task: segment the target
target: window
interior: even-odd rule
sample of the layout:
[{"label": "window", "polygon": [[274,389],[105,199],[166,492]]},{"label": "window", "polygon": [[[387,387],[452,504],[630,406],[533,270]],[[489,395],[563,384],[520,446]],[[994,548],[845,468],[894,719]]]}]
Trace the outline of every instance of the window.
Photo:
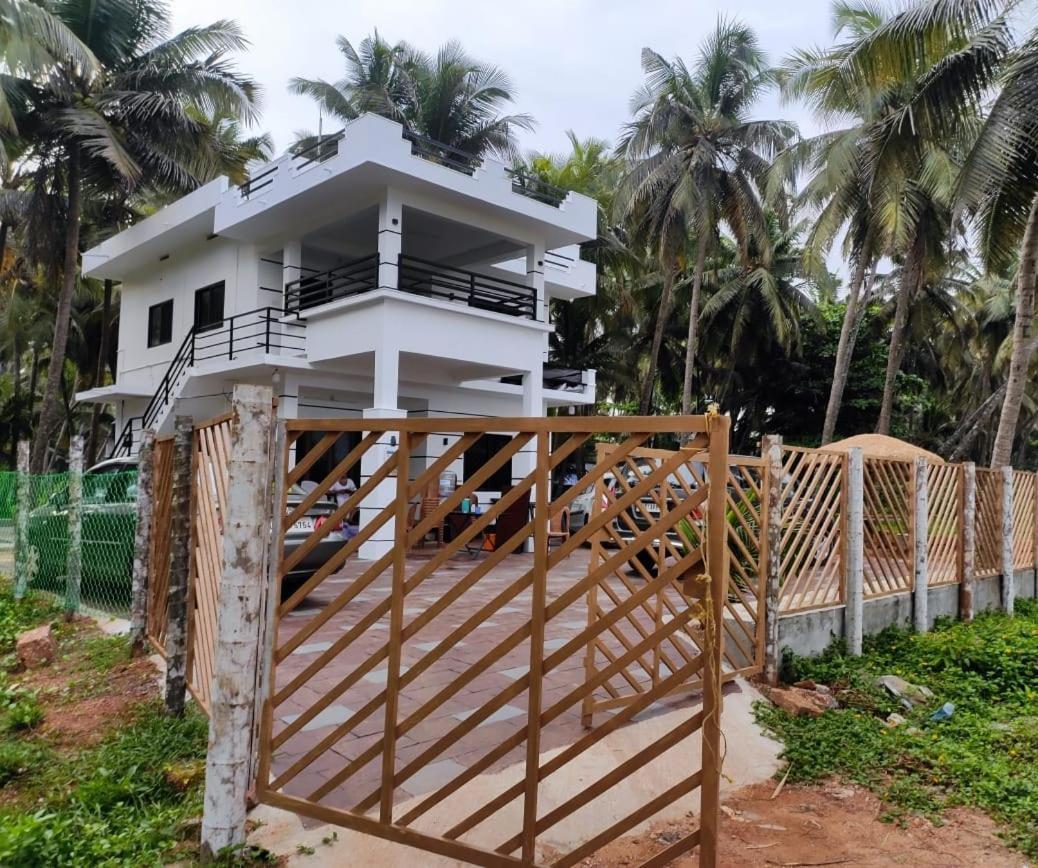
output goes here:
[{"label": "window", "polygon": [[[511,442],[511,438],[506,435],[486,434],[474,443],[464,454],[463,469],[465,480],[478,471],[499,452]],[[512,472],[511,459],[502,465],[502,467],[496,471],[480,486],[481,490],[504,491],[512,485]]]},{"label": "window", "polygon": [[224,318],[224,282],[221,281],[195,291],[194,324],[196,331],[206,331],[221,326]]},{"label": "window", "polygon": [[172,338],[173,312],[173,300],[171,299],[149,307],[148,319],[148,347],[151,348],[171,342]]}]

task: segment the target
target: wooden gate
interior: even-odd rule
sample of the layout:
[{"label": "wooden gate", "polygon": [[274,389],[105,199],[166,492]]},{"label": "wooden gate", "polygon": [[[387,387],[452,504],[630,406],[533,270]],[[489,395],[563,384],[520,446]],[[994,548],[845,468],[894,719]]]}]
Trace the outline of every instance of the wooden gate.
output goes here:
[{"label": "wooden gate", "polygon": [[[608,509],[651,475],[663,478],[609,522],[592,543],[592,568],[612,560],[616,565],[589,589],[587,600],[589,624],[608,619],[609,627],[589,646],[584,660],[588,684],[633,646],[653,634],[660,637],[649,654],[638,656],[583,701],[584,726],[592,726],[594,712],[624,707],[646,692],[658,692],[665,681],[672,691],[690,693],[702,689],[698,675],[674,683],[672,674],[701,655],[695,630],[687,627],[664,634],[664,628],[682,613],[694,609],[697,602],[686,594],[681,576],[660,587],[655,594],[618,619],[612,613],[664,572],[668,565],[698,551],[708,531],[703,491],[708,490],[707,452],[689,448],[680,453],[670,450],[639,448],[617,456],[615,444],[598,443],[597,462],[611,464],[620,471],[598,481],[593,515]],[[760,671],[763,665],[763,565],[760,559],[762,460],[751,456],[729,456],[726,477],[726,532],[730,580],[724,601],[722,658],[723,680]],[[654,532],[651,545],[629,560],[615,562],[614,555],[642,532]],[[678,524],[668,530],[655,530],[661,517],[680,512]]]},{"label": "wooden gate", "polygon": [[168,620],[168,601],[171,533],[171,513],[173,470],[173,438],[169,436],[155,438],[153,448],[153,496],[152,523],[149,536],[150,551],[148,557],[149,571],[147,591],[147,637],[159,655],[166,655],[165,645]]},{"label": "wooden gate", "polygon": [[[715,634],[728,598],[724,487],[709,484],[726,476],[728,419],[718,417],[296,420],[286,422],[285,501],[278,580],[284,597],[274,620],[269,689],[262,716],[256,788],[258,801],[474,864],[572,866],[652,819],[684,819],[702,803],[698,828],[676,841],[664,843],[646,864],[660,865],[698,846],[703,863],[714,864],[719,774],[721,643]],[[660,678],[589,731],[581,727],[582,703],[640,661],[657,660]],[[697,484],[682,498],[662,498],[649,523],[590,559],[584,547],[664,486],[679,468],[695,469]],[[613,658],[586,678],[583,660],[615,627],[682,578],[687,584],[645,634],[603,645]],[[655,571],[626,585],[610,608],[592,617],[584,605],[589,591],[641,557],[654,558]],[[631,468],[628,458],[655,433],[686,434],[692,442],[646,472]],[[575,502],[608,476],[625,483],[578,528],[565,527]],[[653,546],[686,519],[696,523],[706,516],[708,532],[683,549]],[[679,686],[698,679],[702,695],[672,700],[646,725],[633,719]],[[599,437],[618,441],[584,473],[583,455]],[[329,502],[333,484],[346,475],[358,485]],[[690,641],[677,652],[673,637],[681,630]]]},{"label": "wooden gate", "polygon": [[187,687],[204,712],[209,714],[216,633],[217,605],[223,558],[223,517],[227,511],[228,458],[230,453],[232,415],[226,414],[196,425],[194,432],[193,466],[191,500],[191,556],[189,564],[187,662]]}]

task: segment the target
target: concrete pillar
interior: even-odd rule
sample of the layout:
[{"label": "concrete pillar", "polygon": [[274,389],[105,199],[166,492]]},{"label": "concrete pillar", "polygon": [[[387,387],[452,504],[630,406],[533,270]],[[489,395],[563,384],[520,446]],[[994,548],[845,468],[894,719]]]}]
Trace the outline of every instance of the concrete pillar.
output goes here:
[{"label": "concrete pillar", "polygon": [[929,626],[928,612],[928,462],[924,457],[916,457],[913,474],[913,485],[914,495],[912,507],[913,523],[912,537],[914,545],[913,621],[916,632],[926,632]]},{"label": "concrete pillar", "polygon": [[379,289],[398,289],[398,270],[399,257],[402,251],[402,202],[398,193],[390,188],[379,204],[377,249],[379,257],[378,284]]},{"label": "concrete pillar", "polygon": [[211,859],[221,851],[245,842],[246,801],[249,788],[256,706],[255,697],[263,621],[264,583],[257,578],[266,576],[272,481],[271,443],[272,415],[272,388],[265,386],[235,385],[232,403],[232,442],[228,464],[227,514],[224,518],[221,588],[217,603],[217,624],[201,838],[203,858]]},{"label": "concrete pillar", "polygon": [[[408,480],[399,480],[393,475],[380,482],[362,501],[359,508],[359,525],[361,529],[374,520],[384,509],[391,509],[396,497],[398,482],[405,485]],[[386,431],[379,439],[377,443],[366,451],[361,459],[361,485],[366,484],[372,475],[395,454],[399,446],[401,435],[399,431]],[[361,545],[358,554],[361,559],[376,560],[391,550],[395,543],[395,519],[391,518]],[[406,418],[406,410],[374,407],[363,411],[364,418],[383,419]]]},{"label": "concrete pillar", "polygon": [[962,465],[962,507],[960,517],[961,547],[961,560],[959,606],[960,619],[966,622],[972,621],[974,614],[974,597],[976,542],[976,486],[975,463],[967,462]]},{"label": "concrete pillar", "polygon": [[172,493],[171,498],[171,535],[168,591],[166,643],[165,647],[167,664],[164,694],[164,700],[167,713],[180,717],[184,709],[186,685],[188,576],[191,552],[191,532],[190,497],[193,463],[193,423],[190,416],[176,415],[174,428]]},{"label": "concrete pillar", "polygon": [[1002,605],[1005,612],[1010,615],[1014,614],[1015,592],[1015,578],[1013,537],[1014,533],[1013,520],[1013,469],[1009,467],[1001,467],[1002,488],[1001,529],[1002,533],[1001,574]]},{"label": "concrete pillar", "polygon": [[144,653],[146,646],[148,587],[150,564],[154,482],[154,450],[155,434],[153,429],[143,431],[138,466],[137,497],[137,522],[135,535],[131,585],[131,622],[130,633],[131,651],[135,657]]},{"label": "concrete pillar", "polygon": [[29,574],[30,566],[28,535],[28,520],[31,509],[31,479],[29,470],[30,460],[30,443],[26,440],[19,440],[17,450],[15,553],[15,575],[14,596],[17,601],[23,598],[32,578]]},{"label": "concrete pillar", "polygon": [[536,290],[536,317],[539,321],[547,323],[549,319],[547,308],[547,299],[545,289],[544,267],[545,251],[544,244],[539,242],[526,246],[526,285]]},{"label": "concrete pillar", "polygon": [[848,650],[851,655],[860,656],[862,652],[863,632],[864,533],[863,495],[864,485],[864,473],[863,454],[861,448],[851,448],[848,453],[846,486],[847,490],[846,544],[847,560],[845,567],[846,593],[845,602],[845,634]]},{"label": "concrete pillar", "polygon": [[285,243],[282,256],[283,260],[282,267],[282,286],[283,290],[290,283],[300,279],[302,275],[302,240],[293,240]]},{"label": "concrete pillar", "polygon": [[399,350],[395,345],[383,343],[374,351],[373,380],[373,392],[372,407],[376,409],[396,410],[398,406],[399,380]]},{"label": "concrete pillar", "polygon": [[82,565],[82,517],[84,450],[84,440],[82,436],[76,435],[71,438],[70,445],[68,477],[68,494],[65,607],[65,620],[72,620],[80,608],[81,600]]},{"label": "concrete pillar", "polygon": [[768,435],[763,438],[762,449],[765,500],[761,506],[763,523],[762,534],[765,581],[764,676],[768,683],[774,685],[778,684],[780,664],[779,631],[781,572],[782,480],[782,438],[777,435]]}]

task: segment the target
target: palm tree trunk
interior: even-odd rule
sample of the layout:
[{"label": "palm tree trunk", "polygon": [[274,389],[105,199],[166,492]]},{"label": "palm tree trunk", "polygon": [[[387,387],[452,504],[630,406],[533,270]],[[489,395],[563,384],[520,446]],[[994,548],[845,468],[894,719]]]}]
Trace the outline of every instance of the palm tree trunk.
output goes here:
[{"label": "palm tree trunk", "polygon": [[832,442],[847,380],[857,334],[859,298],[868,263],[863,250],[859,255],[851,281],[836,356],[832,384],[822,431],[821,445],[826,445]]},{"label": "palm tree trunk", "polygon": [[64,411],[61,405],[60,387],[64,369],[73,300],[77,283],[78,267],[81,203],[80,155],[78,145],[71,145],[68,155],[68,200],[62,285],[57,307],[47,380],[44,391],[39,423],[34,437],[30,465],[31,473],[43,473],[48,445],[61,423]]},{"label": "palm tree trunk", "polygon": [[20,438],[22,426],[22,381],[21,372],[22,354],[21,335],[16,333],[14,337],[13,354],[14,358],[13,371],[13,404],[14,410],[11,421],[11,456],[17,455],[17,445]]},{"label": "palm tree trunk", "polygon": [[693,375],[698,348],[699,333],[698,326],[701,293],[707,248],[708,236],[705,229],[701,229],[697,247],[697,253],[689,311],[689,323],[682,393],[682,414],[687,415],[691,412],[691,403]]},{"label": "palm tree trunk", "polygon": [[650,353],[646,375],[643,385],[639,408],[639,415],[647,415],[651,412],[653,395],[660,352],[667,320],[669,318],[672,300],[674,276],[674,269],[669,263],[663,266],[663,285]]},{"label": "palm tree trunk", "polygon": [[1032,328],[1035,311],[1035,286],[1038,255],[1038,195],[1033,199],[1020,250],[1012,350],[1006,391],[992,453],[990,467],[995,468],[1009,465],[1012,448],[1024,394],[1029,364],[1035,347],[1032,338]]},{"label": "palm tree trunk", "polygon": [[1003,399],[1006,389],[1005,382],[993,392],[964,420],[943,445],[940,451],[950,463],[963,460],[969,452],[975,439],[983,428],[987,424],[999,401]]},{"label": "palm tree trunk", "polygon": [[9,223],[0,221],[0,271],[2,271],[4,259],[6,254],[6,248],[9,231]]},{"label": "palm tree trunk", "polygon": [[923,268],[920,239],[917,234],[917,239],[910,250],[903,270],[901,286],[899,290],[891,336],[880,412],[876,432],[885,435],[889,434],[891,423],[896,377],[901,368],[905,351],[905,340],[909,312],[917,291],[922,282]]},{"label": "palm tree trunk", "polygon": [[[102,386],[107,361],[109,337],[109,330],[113,284],[112,279],[105,279],[101,324],[101,332],[94,384],[95,388]],[[86,453],[86,466],[90,467],[96,462],[97,442],[99,433],[101,404],[95,402],[92,406],[89,435]]]}]

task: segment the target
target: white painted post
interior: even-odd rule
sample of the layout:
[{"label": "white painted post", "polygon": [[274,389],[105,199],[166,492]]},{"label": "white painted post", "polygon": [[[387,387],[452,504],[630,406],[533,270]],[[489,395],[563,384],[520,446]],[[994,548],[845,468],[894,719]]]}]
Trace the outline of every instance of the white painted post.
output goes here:
[{"label": "white painted post", "polygon": [[847,546],[845,616],[845,637],[849,653],[854,656],[861,656],[863,641],[863,626],[864,538],[864,517],[863,506],[864,472],[863,453],[860,448],[851,448],[848,453],[847,472]]},{"label": "white painted post", "polygon": [[217,606],[217,627],[201,839],[203,859],[211,859],[223,849],[244,843],[254,730],[255,694],[263,620],[263,601],[270,528],[272,491],[270,438],[273,415],[273,392],[268,386],[235,385],[232,403],[232,443],[228,465],[227,514],[224,518],[223,563]]},{"label": "white painted post", "polygon": [[23,598],[30,582],[30,564],[28,534],[28,520],[31,507],[30,488],[31,481],[29,468],[30,458],[30,442],[22,439],[18,442],[17,455],[15,549],[15,577],[14,596],[17,601]]},{"label": "white painted post", "polygon": [[379,205],[377,247],[379,260],[378,271],[378,289],[399,289],[399,261],[402,250],[402,200],[396,191],[389,189]]},{"label": "white painted post", "polygon": [[975,463],[967,462],[962,465],[962,493],[961,534],[962,545],[961,554],[961,568],[959,602],[959,618],[967,623],[973,620],[975,609],[974,595],[976,560],[976,484]]},{"label": "white painted post", "polygon": [[65,618],[68,622],[73,619],[80,607],[81,599],[82,565],[82,495],[84,452],[84,439],[77,434],[71,438],[70,445],[68,477],[68,493],[65,610]]},{"label": "white painted post", "polygon": [[135,534],[131,587],[131,622],[130,633],[131,651],[134,656],[143,655],[146,646],[148,587],[151,547],[151,531],[153,515],[154,450],[155,432],[151,429],[143,430],[138,460],[137,501],[137,522]]},{"label": "white painted post", "polygon": [[193,462],[193,422],[190,416],[177,415],[175,419],[172,492],[171,497],[171,535],[167,609],[165,705],[168,714],[180,716],[184,709],[186,684],[187,626],[187,602],[191,532],[190,497]]},{"label": "white painted post", "polygon": [[780,665],[779,632],[781,576],[782,474],[782,437],[777,435],[766,435],[762,442],[762,455],[764,463],[766,502],[763,506],[762,516],[764,520],[763,539],[766,548],[765,567],[766,573],[765,596],[765,629],[764,674],[768,683],[774,685],[778,683]]},{"label": "white painted post", "polygon": [[1002,533],[1001,569],[1002,577],[1002,602],[1004,611],[1011,616],[1014,612],[1015,589],[1014,547],[1013,542],[1014,531],[1013,522],[1013,467],[1001,467],[1002,489],[1001,529]]},{"label": "white painted post", "polygon": [[913,538],[914,548],[913,623],[916,631],[921,633],[929,630],[928,609],[928,595],[929,589],[928,572],[928,461],[923,457],[917,457],[914,469]]}]

